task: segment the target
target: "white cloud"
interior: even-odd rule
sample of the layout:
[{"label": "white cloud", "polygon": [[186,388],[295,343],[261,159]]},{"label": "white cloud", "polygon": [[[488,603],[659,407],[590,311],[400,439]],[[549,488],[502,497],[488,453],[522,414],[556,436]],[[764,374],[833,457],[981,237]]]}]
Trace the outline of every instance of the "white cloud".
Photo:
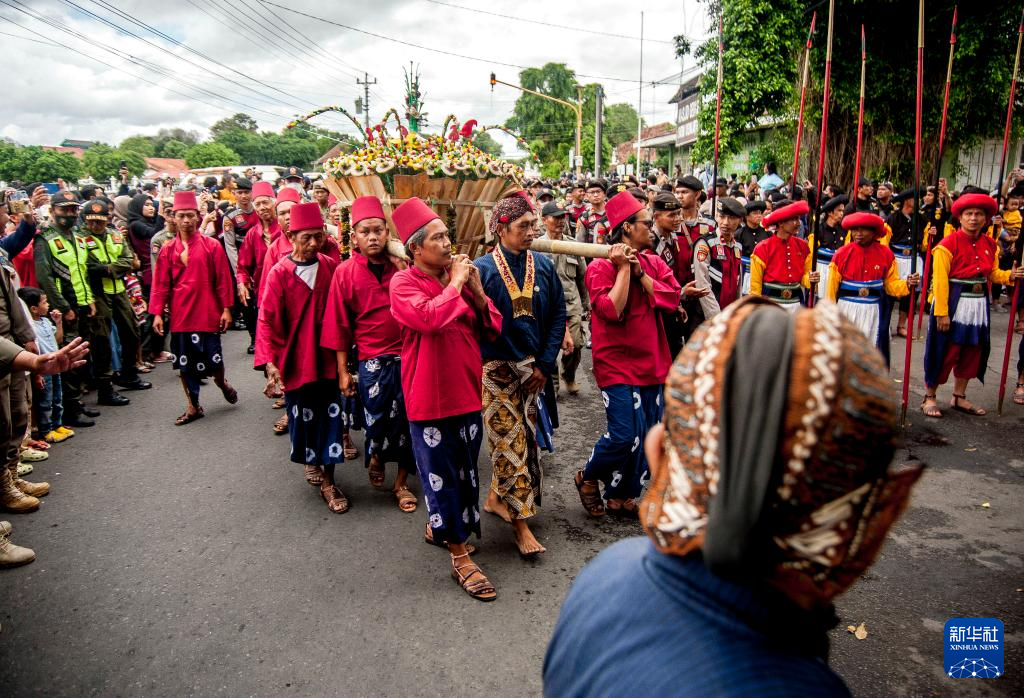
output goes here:
[{"label": "white cloud", "polygon": [[[133,31],[150,43],[127,37],[57,0],[32,2],[30,8],[90,37],[88,44],[3,6],[0,18],[9,19],[38,34],[0,20],[0,32],[32,38],[28,41],[2,36],[7,51],[4,98],[0,105],[0,134],[22,143],[55,144],[68,137],[116,143],[133,133],[154,133],[163,126],[203,130],[218,119],[242,110],[253,116],[264,130],[278,130],[294,116],[333,103],[354,111],[354,99],[363,94],[355,79],[365,70],[378,81],[371,91],[371,121],[379,119],[387,107],[401,108],[404,91],[403,71],[411,62],[419,66],[427,111],[435,129],[449,112],[487,124],[505,122],[518,94],[500,85],[492,93],[487,79],[491,71],[515,83],[520,69],[449,56],[368,36],[251,0],[174,0],[162,4],[127,0],[73,0],[83,8]],[[603,81],[608,103],[627,101],[636,106],[640,42],[529,24],[418,0],[343,1],[281,0],[280,4],[323,18],[424,46],[505,63],[536,67],[550,61],[566,63],[579,74],[627,78],[633,82]],[[640,30],[639,11],[608,0],[556,5],[542,0],[482,2],[451,0],[454,4],[561,25],[636,36]],[[645,3],[645,38],[669,41],[674,34],[702,35],[708,27],[704,6],[693,0]],[[644,79],[647,83],[678,73],[680,66],[669,44],[646,42],[644,46]],[[674,90],[670,84],[653,89],[644,86],[643,116],[652,123],[673,119],[674,111],[666,102]],[[149,33],[110,12],[110,6],[121,10],[224,65],[217,65]],[[112,49],[117,49],[173,72],[175,80],[121,58]],[[355,128],[340,115],[322,116],[315,123],[351,132]],[[63,43],[117,67],[112,69],[63,48],[44,44],[39,41]],[[330,59],[292,32],[304,34],[331,55]],[[508,148],[515,144],[501,133],[495,134]],[[572,117],[567,113],[565,130],[572,131]]]}]

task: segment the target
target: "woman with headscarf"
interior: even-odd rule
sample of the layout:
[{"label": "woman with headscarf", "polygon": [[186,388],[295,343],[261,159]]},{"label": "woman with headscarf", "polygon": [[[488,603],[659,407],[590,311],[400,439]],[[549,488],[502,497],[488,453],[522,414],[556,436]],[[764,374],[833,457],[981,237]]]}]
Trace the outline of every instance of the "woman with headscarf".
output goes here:
[{"label": "woman with headscarf", "polygon": [[747,297],[700,327],[674,362],[665,389],[665,419],[648,434],[645,445],[652,472],[651,486],[641,503],[641,519],[650,540],[631,538],[608,548],[580,573],[564,604],[544,664],[545,695],[586,696],[597,686],[607,695],[850,695],[844,681],[827,667],[828,631],[838,622],[831,602],[869,568],[923,468],[919,461],[894,465],[898,403],[881,356],[830,302],[789,314],[765,298]]},{"label": "woman with headscarf", "polygon": [[149,299],[149,293],[152,282],[152,273],[150,249],[150,241],[153,236],[161,231],[165,226],[164,218],[158,214],[153,198],[146,194],[136,194],[128,204],[127,214],[129,239],[136,254],[140,261],[140,268],[138,272],[145,297]]},{"label": "woman with headscarf", "polygon": [[128,228],[128,211],[130,203],[133,197],[129,195],[120,195],[115,198],[113,202],[113,207],[112,224],[123,234],[127,234]]},{"label": "woman with headscarf", "polygon": [[[641,445],[645,434],[660,418],[662,386],[671,363],[667,336],[661,314],[675,312],[680,302],[681,288],[670,267],[652,251],[652,214],[627,190],[609,199],[606,209],[610,232],[606,238],[612,245],[609,259],[596,259],[588,266],[585,278],[592,305],[592,353],[594,374],[604,402],[609,429],[597,442],[584,468],[576,473],[574,480],[583,506],[591,516],[614,515],[637,518],[637,498],[648,473]],[[602,502],[599,482],[603,483],[606,503]]]}]

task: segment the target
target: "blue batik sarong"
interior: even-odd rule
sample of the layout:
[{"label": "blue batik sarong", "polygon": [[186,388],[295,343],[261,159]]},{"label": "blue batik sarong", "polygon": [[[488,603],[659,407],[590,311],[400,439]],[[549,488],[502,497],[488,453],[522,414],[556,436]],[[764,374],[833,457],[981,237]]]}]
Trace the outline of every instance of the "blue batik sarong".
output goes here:
[{"label": "blue batik sarong", "polygon": [[290,458],[292,462],[308,465],[334,465],[344,462],[342,427],[342,397],[336,380],[328,379],[306,384],[297,389],[285,391],[284,398],[289,419],[288,426],[291,445]]},{"label": "blue batik sarong", "polygon": [[401,367],[400,356],[387,355],[359,362],[358,391],[363,410],[365,437],[365,463],[368,468],[371,457],[377,455],[381,463],[394,462],[407,471],[415,470],[415,462],[409,435],[409,428],[401,382]]},{"label": "blue batik sarong", "polygon": [[648,466],[644,451],[643,442],[648,430],[660,421],[663,408],[663,385],[635,386],[619,384],[606,387],[601,391],[606,411],[608,430],[597,442],[584,469],[583,480],[600,480],[604,485],[604,499],[634,499],[640,495],[643,485],[649,478]]},{"label": "blue batik sarong", "polygon": [[417,468],[421,480],[433,539],[438,542],[457,544],[465,543],[473,532],[480,537],[479,484],[477,461],[483,438],[482,418],[480,411],[434,420],[409,422],[411,440]]}]

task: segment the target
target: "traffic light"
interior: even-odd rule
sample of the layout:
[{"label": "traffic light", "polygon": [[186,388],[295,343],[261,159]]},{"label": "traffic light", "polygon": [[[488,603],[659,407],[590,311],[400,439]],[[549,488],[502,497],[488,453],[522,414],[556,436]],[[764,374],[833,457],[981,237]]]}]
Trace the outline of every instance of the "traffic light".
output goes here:
[{"label": "traffic light", "polygon": [[494,72],[490,73],[490,84],[492,87],[496,85],[496,75]]}]

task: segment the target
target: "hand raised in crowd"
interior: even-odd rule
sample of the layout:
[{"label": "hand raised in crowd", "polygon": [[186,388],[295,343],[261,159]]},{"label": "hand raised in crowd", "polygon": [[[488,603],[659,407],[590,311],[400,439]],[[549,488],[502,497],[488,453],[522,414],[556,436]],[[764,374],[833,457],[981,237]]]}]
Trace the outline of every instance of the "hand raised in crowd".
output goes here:
[{"label": "hand raised in crowd", "polygon": [[[31,193],[31,202],[33,210],[46,206],[49,200],[49,194],[44,186],[39,186]],[[58,183],[62,182],[58,179]]]},{"label": "hand raised in crowd", "polygon": [[85,362],[85,356],[89,353],[88,344],[81,337],[77,337],[59,351],[37,356],[33,371],[42,375],[51,375],[65,372],[83,366]]},{"label": "hand raised in crowd", "polygon": [[129,170],[125,167],[119,169],[119,176],[122,183],[127,184],[129,180],[130,174]]}]

